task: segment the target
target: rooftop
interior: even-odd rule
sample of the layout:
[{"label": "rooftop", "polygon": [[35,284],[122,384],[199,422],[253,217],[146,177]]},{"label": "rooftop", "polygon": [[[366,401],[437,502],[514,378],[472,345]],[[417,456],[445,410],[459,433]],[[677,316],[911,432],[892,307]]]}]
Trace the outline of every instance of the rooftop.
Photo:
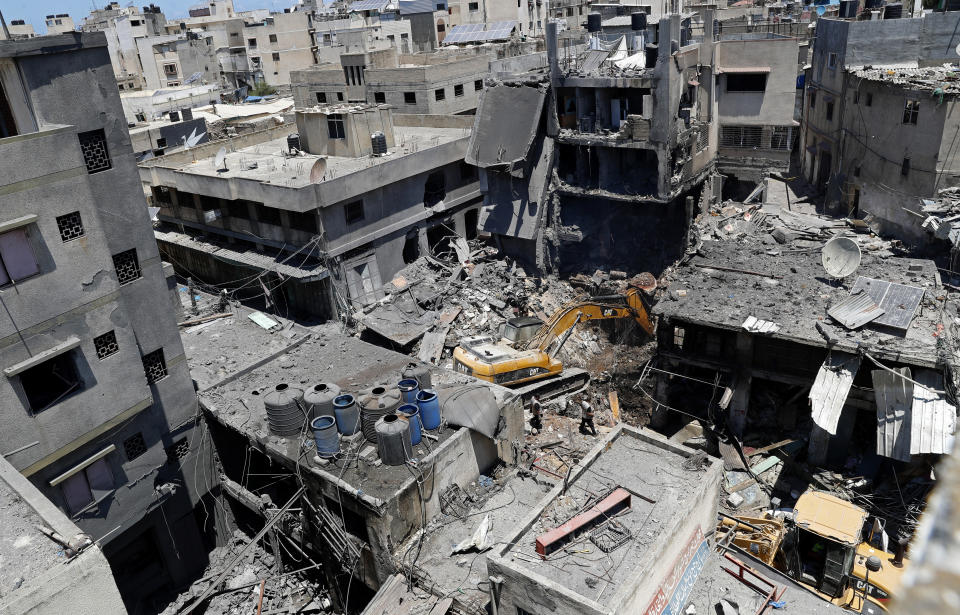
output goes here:
[{"label": "rooftop", "polygon": [[35,583],[47,580],[45,572],[59,563],[64,563],[68,560],[62,553],[61,547],[37,530],[36,526],[47,526],[46,522],[39,515],[6,481],[0,478],[0,565],[0,585],[3,589],[3,597],[20,592],[31,592]]},{"label": "rooftop", "polygon": [[[654,308],[655,314],[678,320],[732,330],[740,330],[749,316],[780,325],[774,337],[807,345],[827,347],[826,333],[837,349],[855,353],[860,346],[886,359],[931,367],[937,366],[938,327],[945,297],[935,264],[928,260],[897,258],[866,252],[855,274],[839,281],[831,279],[821,266],[821,243],[781,245],[767,235],[751,242],[723,241],[704,241],[696,256],[675,269],[670,276],[669,291]],[[869,324],[857,330],[850,330],[828,318],[827,309],[849,297],[858,276],[868,277],[920,288],[926,291],[906,331],[879,327]]]},{"label": "rooftop", "polygon": [[[719,464],[704,458],[692,464],[689,454],[667,443],[658,435],[621,426],[612,432],[571,473],[564,490],[561,484],[534,509],[532,521],[511,537],[507,546],[497,552],[498,556],[535,578],[546,579],[594,604],[610,605],[611,612],[622,606],[635,582],[649,574],[663,574],[664,569],[660,561],[665,545],[687,540],[687,535],[678,536],[679,526],[698,514],[693,510],[709,504],[713,489],[709,477],[719,478]],[[596,546],[592,539],[582,540],[574,547],[567,547],[541,558],[534,549],[537,538],[593,506],[620,487],[630,493],[630,507],[614,517],[631,535],[626,543],[607,552]]]},{"label": "rooftop", "polygon": [[935,66],[919,68],[914,61],[911,65],[898,64],[894,65],[884,65],[848,66],[847,71],[855,76],[868,81],[879,82],[900,85],[908,88],[933,91],[939,88],[945,94],[960,94],[960,65],[946,63],[940,66]]},{"label": "rooftop", "polygon": [[[325,180],[330,180],[384,164],[399,158],[455,141],[469,136],[469,129],[395,126],[394,131],[396,146],[389,149],[385,156],[375,157],[346,157],[313,155],[302,151],[293,157],[286,155],[288,148],[285,136],[259,144],[230,151],[226,155],[226,164],[218,167],[213,156],[185,163],[164,164],[162,160],[157,166],[172,168],[179,172],[222,179],[240,179],[292,188],[301,188],[311,185],[310,177],[311,169],[317,160],[326,160]],[[297,126],[291,125],[290,131],[294,132]]]}]

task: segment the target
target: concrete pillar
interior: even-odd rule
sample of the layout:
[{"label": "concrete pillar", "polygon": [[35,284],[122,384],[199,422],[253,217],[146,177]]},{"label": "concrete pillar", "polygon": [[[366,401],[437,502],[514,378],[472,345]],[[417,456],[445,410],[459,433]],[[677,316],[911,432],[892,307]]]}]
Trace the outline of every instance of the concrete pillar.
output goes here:
[{"label": "concrete pillar", "polygon": [[742,436],[745,426],[751,392],[752,376],[753,340],[751,335],[745,332],[739,332],[737,336],[736,343],[737,369],[735,373],[734,393],[729,408],[729,422],[734,435]]},{"label": "concrete pillar", "polygon": [[252,235],[248,236],[250,240],[255,242],[258,251],[262,251],[263,247],[263,243],[258,240],[260,233],[259,222],[256,205],[252,202],[247,202],[249,222]]},{"label": "concrete pillar", "polygon": [[808,446],[808,463],[815,466],[821,466],[825,464],[830,440],[831,436],[827,431],[815,424],[814,424],[811,430]]},{"label": "concrete pillar", "polygon": [[557,24],[549,19],[546,28],[546,41],[548,61],[551,80],[555,79],[559,77],[558,40]]}]

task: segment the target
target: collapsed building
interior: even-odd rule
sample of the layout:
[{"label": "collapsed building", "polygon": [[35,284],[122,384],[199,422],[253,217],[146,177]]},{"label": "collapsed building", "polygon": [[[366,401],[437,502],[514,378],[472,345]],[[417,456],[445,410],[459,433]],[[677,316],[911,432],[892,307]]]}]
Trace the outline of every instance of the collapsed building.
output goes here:
[{"label": "collapsed building", "polygon": [[196,272],[200,282],[229,286],[232,297],[276,305],[306,317],[327,318],[349,313],[383,297],[382,287],[398,270],[454,233],[471,237],[476,233],[479,189],[476,171],[462,162],[470,130],[467,118],[396,114],[387,105],[343,104],[297,109],[296,130],[287,124],[234,139],[223,145],[216,142],[140,164],[141,180],[150,187],[162,224],[155,232],[162,252],[186,278]]},{"label": "collapsed building", "polygon": [[[797,39],[773,35],[698,35],[691,18],[673,14],[649,22],[644,11],[632,14],[630,30],[604,32],[596,19],[590,25],[587,49],[559,45],[555,26],[548,28],[549,75],[529,74],[484,93],[466,160],[484,171],[485,195],[481,229],[491,234],[500,249],[539,270],[566,274],[599,268],[661,271],[683,253],[689,226],[696,213],[721,194],[720,172],[754,183],[771,171],[787,169],[792,141]],[[632,239],[641,235],[647,238],[640,246]],[[713,24],[713,13],[708,13],[704,23]]]}]

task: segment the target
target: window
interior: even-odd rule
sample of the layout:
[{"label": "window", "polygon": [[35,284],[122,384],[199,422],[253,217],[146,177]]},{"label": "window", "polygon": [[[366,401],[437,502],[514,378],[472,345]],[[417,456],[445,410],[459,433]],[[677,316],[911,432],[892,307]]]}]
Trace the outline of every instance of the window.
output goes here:
[{"label": "window", "polygon": [[253,66],[259,68],[261,65],[261,58],[257,56],[252,56],[251,55],[250,60]]},{"label": "window", "polygon": [[906,99],[904,109],[902,123],[916,125],[919,111],[919,100],[913,99]]},{"label": "window", "polygon": [[336,92],[337,100],[342,102],[344,100],[344,96],[343,92]]},{"label": "window", "polygon": [[810,95],[810,103],[809,105],[810,109],[814,109],[816,105],[816,92],[811,90]]},{"label": "window", "polygon": [[901,171],[901,175],[904,177],[910,176],[909,175],[911,163],[910,158],[905,157],[902,162]]},{"label": "window", "polygon": [[729,92],[764,92],[767,78],[767,73],[742,73],[738,74],[734,73],[732,74],[727,74],[726,83],[727,81],[726,90]]},{"label": "window", "polygon": [[872,106],[872,93],[867,93],[866,98],[866,106],[868,107]]},{"label": "window", "polygon": [[108,152],[104,129],[99,129],[77,134],[86,167],[89,174],[100,172],[111,168],[111,163]]},{"label": "window", "polygon": [[257,39],[255,38],[251,38],[249,39],[248,40],[248,47],[251,48],[257,48]]},{"label": "window", "polygon": [[318,103],[325,103],[327,102],[327,98],[326,93],[322,92],[317,92],[315,95]]},{"label": "window", "polygon": [[118,282],[122,285],[132,282],[140,278],[142,274],[135,249],[131,249],[112,256],[118,280]]},{"label": "window", "polygon": [[159,204],[172,204],[171,188],[164,186],[157,186],[152,189],[154,201]]},{"label": "window", "polygon": [[146,377],[149,384],[153,384],[165,378],[168,374],[162,347],[161,348],[147,354],[143,355],[142,359]]},{"label": "window", "polygon": [[441,101],[445,100],[445,88],[435,89],[435,100],[437,101]]},{"label": "window", "polygon": [[26,228],[20,228],[0,234],[0,286],[19,281],[39,273],[39,269]]},{"label": "window", "polygon": [[328,116],[327,117],[327,121],[329,137],[331,139],[345,139],[345,127],[343,117],[341,114],[333,114]]},{"label": "window", "polygon": [[80,214],[78,211],[56,217],[56,220],[62,241],[67,242],[80,237],[84,235],[84,230]]},{"label": "window", "polygon": [[363,220],[364,218],[363,201],[356,201],[346,204],[344,207],[346,223],[351,224]]},{"label": "window", "polygon": [[186,438],[182,438],[170,446],[165,448],[168,463],[175,465],[189,454],[190,450],[189,445],[189,440]]},{"label": "window", "polygon": [[228,201],[224,204],[227,212],[227,216],[231,218],[249,220],[249,201],[243,200]]},{"label": "window", "polygon": [[479,3],[477,2],[469,2],[468,5],[468,10],[472,12],[480,10],[479,9]]},{"label": "window", "polygon": [[834,106],[834,102],[831,101],[826,103],[826,111],[825,116],[827,121],[833,121]]},{"label": "window", "polygon": [[860,177],[861,169],[860,165],[858,165],[854,167],[854,171],[853,173],[855,177]]},{"label": "window", "polygon": [[459,162],[460,176],[461,181],[473,181],[476,177],[476,171],[477,167],[467,163],[464,161]]},{"label": "window", "polygon": [[785,150],[789,149],[789,127],[781,126],[774,126],[771,137],[771,149],[776,149]]},{"label": "window", "polygon": [[278,39],[276,34],[270,34],[269,37],[269,41],[270,43],[274,43],[278,42]]},{"label": "window", "polygon": [[828,68],[832,69],[836,69],[838,61],[838,57],[837,53],[829,52],[827,60]]},{"label": "window", "polygon": [[859,104],[859,92],[857,89],[855,92],[854,90],[853,100],[853,104]]},{"label": "window", "polygon": [[123,446],[127,460],[131,461],[143,455],[148,450],[142,433],[136,433],[123,441]]},{"label": "window", "polygon": [[454,86],[454,93],[455,97],[462,97],[464,94],[464,86],[461,84],[459,84]]},{"label": "window", "polygon": [[108,332],[93,338],[94,346],[99,360],[102,360],[118,352],[119,348],[115,333],[116,332],[112,330]]},{"label": "window", "polygon": [[438,33],[442,33],[445,32],[445,24],[441,23],[438,23],[437,26],[437,31]]},{"label": "window", "polygon": [[685,329],[678,327],[674,327],[673,334],[673,346],[677,349],[682,349],[683,347],[685,335]]},{"label": "window", "polygon": [[75,350],[69,350],[25,370],[19,374],[19,381],[31,410],[35,413],[41,412],[65,399],[72,393],[82,390],[83,386],[76,365]]},{"label": "window", "polygon": [[404,92],[404,100],[405,104],[416,104],[416,92]]},{"label": "window", "polygon": [[102,458],[95,461],[85,468],[66,479],[60,485],[70,514],[77,514],[96,501],[100,497],[113,490],[115,485],[113,473],[106,459]]},{"label": "window", "polygon": [[281,222],[280,210],[272,207],[268,207],[260,203],[256,203],[256,213],[258,222],[280,226]]},{"label": "window", "polygon": [[445,5],[441,3],[437,3],[436,6],[436,10],[438,11],[442,11],[446,10],[446,9]]},{"label": "window", "polygon": [[443,169],[432,172],[429,174],[425,182],[424,191],[424,206],[431,207],[441,202],[446,197],[446,179]]},{"label": "window", "polygon": [[311,233],[317,233],[318,228],[317,225],[316,210],[312,210],[305,212],[288,212],[289,226],[294,229]]},{"label": "window", "polygon": [[758,126],[722,126],[720,134],[720,146],[744,148],[756,148],[761,146],[762,127]]},{"label": "window", "polygon": [[475,91],[479,91],[483,89],[483,79],[479,79],[474,82],[474,89]]},{"label": "window", "polygon": [[174,63],[163,64],[164,75],[168,78],[173,78],[177,77],[177,65]]},{"label": "window", "polygon": [[273,52],[271,57],[274,62],[279,62],[280,60],[280,54],[276,52]]},{"label": "window", "polygon": [[374,96],[375,103],[377,103],[381,104],[385,103],[385,93],[383,92],[376,92],[375,91]]}]

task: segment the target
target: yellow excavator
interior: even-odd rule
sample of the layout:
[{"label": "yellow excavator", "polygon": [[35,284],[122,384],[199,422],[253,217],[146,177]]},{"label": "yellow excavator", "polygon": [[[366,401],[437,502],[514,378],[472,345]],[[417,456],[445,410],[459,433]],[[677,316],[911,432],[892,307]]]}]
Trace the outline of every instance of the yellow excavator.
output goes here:
[{"label": "yellow excavator", "polygon": [[868,511],[826,492],[807,491],[796,501],[792,520],[772,517],[732,517],[724,515],[718,527],[718,533],[732,532],[731,543],[759,561],[784,573],[822,598],[848,610],[865,614],[878,614],[886,612],[892,595],[898,590],[908,560],[904,558],[902,545],[896,555],[873,545],[878,542],[880,523],[868,523]]},{"label": "yellow excavator", "polygon": [[593,297],[585,301],[572,303],[561,307],[546,323],[535,317],[522,317],[509,320],[502,330],[500,340],[488,335],[463,338],[454,350],[454,369],[482,380],[506,386],[518,385],[556,376],[565,369],[556,355],[579,323],[605,319],[633,318],[649,335],[654,331],[648,311],[646,301],[656,287],[656,280],[647,273],[642,278],[650,283],[629,285],[625,293],[618,295]]}]

